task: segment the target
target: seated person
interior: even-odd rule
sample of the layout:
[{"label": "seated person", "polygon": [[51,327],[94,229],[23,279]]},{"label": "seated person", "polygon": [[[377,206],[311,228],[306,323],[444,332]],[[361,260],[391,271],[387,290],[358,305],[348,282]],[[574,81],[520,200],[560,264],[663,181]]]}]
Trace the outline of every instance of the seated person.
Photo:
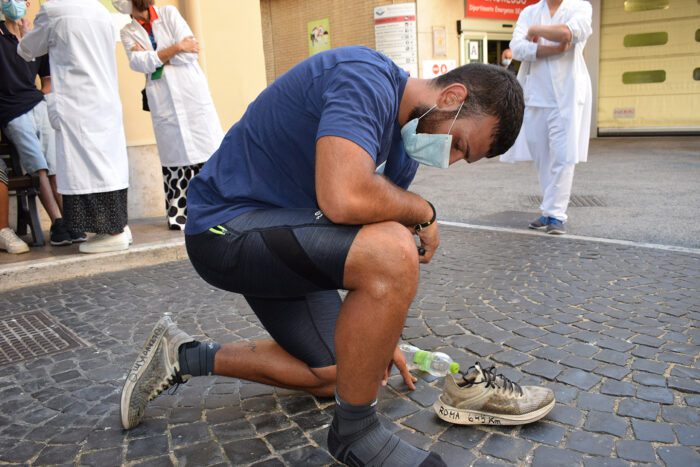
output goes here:
[{"label": "seated person", "polygon": [[8,191],[8,178],[6,172],[6,167],[4,161],[0,160],[0,250],[4,250],[12,254],[16,254],[28,252],[29,248],[27,244],[15,234],[13,230],[9,228],[8,215],[9,198]]},{"label": "seated person", "polygon": [[[44,94],[50,92],[50,75],[48,55],[29,63],[17,55],[17,44],[26,31],[27,21],[23,19],[26,12],[26,3],[14,0],[10,2],[2,2],[5,21],[0,21],[0,128],[4,134],[16,146],[22,166],[27,173],[39,175],[40,184],[40,200],[51,220],[50,240],[52,245],[67,245],[85,240],[85,233],[69,232],[62,218],[62,198],[57,192],[53,170],[55,163],[55,134],[50,124]],[[38,74],[41,78],[42,92],[35,87],[35,78]]]}]

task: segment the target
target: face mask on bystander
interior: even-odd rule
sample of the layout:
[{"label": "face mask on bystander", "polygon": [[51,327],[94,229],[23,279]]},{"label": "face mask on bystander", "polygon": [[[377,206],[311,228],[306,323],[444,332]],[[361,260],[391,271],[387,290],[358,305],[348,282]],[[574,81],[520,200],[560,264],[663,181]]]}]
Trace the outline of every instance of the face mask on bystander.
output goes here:
[{"label": "face mask on bystander", "polygon": [[26,14],[26,2],[23,0],[2,0],[2,12],[4,16],[8,19],[12,21],[17,21],[23,18]]}]

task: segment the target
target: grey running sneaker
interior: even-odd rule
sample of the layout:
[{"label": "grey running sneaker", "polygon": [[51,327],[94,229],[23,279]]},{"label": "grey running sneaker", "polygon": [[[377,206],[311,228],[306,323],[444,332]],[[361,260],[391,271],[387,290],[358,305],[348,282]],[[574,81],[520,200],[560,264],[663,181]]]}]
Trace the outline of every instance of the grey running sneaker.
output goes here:
[{"label": "grey running sneaker", "polygon": [[528,228],[536,230],[542,230],[546,228],[547,228],[548,222],[548,217],[544,216],[540,216],[540,217],[529,223]]},{"label": "grey running sneaker", "polygon": [[539,420],[552,410],[555,404],[554,392],[550,389],[536,386],[519,386],[500,374],[496,374],[493,366],[484,371],[477,362],[461,380],[457,381],[453,375],[446,376],[443,392],[433,406],[434,410],[441,419],[454,424],[467,425],[487,424],[492,425],[517,425],[529,423]]},{"label": "grey running sneaker", "polygon": [[548,225],[546,227],[546,234],[562,235],[566,233],[565,227],[563,222],[555,218],[551,217],[550,216]]},{"label": "grey running sneaker", "polygon": [[126,378],[121,395],[121,419],[124,429],[131,429],[139,424],[145,410],[147,403],[172,385],[186,382],[191,376],[180,374],[178,350],[181,345],[195,340],[176,326],[172,320],[170,313],[166,313],[156,324]]}]

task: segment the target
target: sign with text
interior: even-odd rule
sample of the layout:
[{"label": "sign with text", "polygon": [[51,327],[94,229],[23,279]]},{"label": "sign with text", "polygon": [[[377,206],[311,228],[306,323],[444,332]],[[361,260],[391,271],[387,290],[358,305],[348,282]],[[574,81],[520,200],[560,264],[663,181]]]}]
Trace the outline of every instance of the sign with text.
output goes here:
[{"label": "sign with text", "polygon": [[409,72],[412,77],[418,77],[418,71],[416,29],[416,3],[403,3],[382,6],[374,8],[374,24],[376,49],[390,58],[400,67]]},{"label": "sign with text", "polygon": [[506,20],[516,20],[521,12],[525,7],[539,2],[539,0],[466,0],[466,9],[465,16],[468,18],[482,18]]}]

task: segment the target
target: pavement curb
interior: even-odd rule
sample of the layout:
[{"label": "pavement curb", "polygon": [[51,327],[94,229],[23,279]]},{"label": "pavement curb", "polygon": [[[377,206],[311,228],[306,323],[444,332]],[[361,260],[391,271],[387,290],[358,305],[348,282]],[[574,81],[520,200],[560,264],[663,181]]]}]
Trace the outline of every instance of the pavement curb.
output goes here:
[{"label": "pavement curb", "polygon": [[151,266],[163,263],[187,259],[184,239],[179,239],[163,242],[163,241],[134,246],[125,251],[95,254],[78,254],[65,257],[44,259],[0,267],[0,292],[83,277],[140,267]]}]

